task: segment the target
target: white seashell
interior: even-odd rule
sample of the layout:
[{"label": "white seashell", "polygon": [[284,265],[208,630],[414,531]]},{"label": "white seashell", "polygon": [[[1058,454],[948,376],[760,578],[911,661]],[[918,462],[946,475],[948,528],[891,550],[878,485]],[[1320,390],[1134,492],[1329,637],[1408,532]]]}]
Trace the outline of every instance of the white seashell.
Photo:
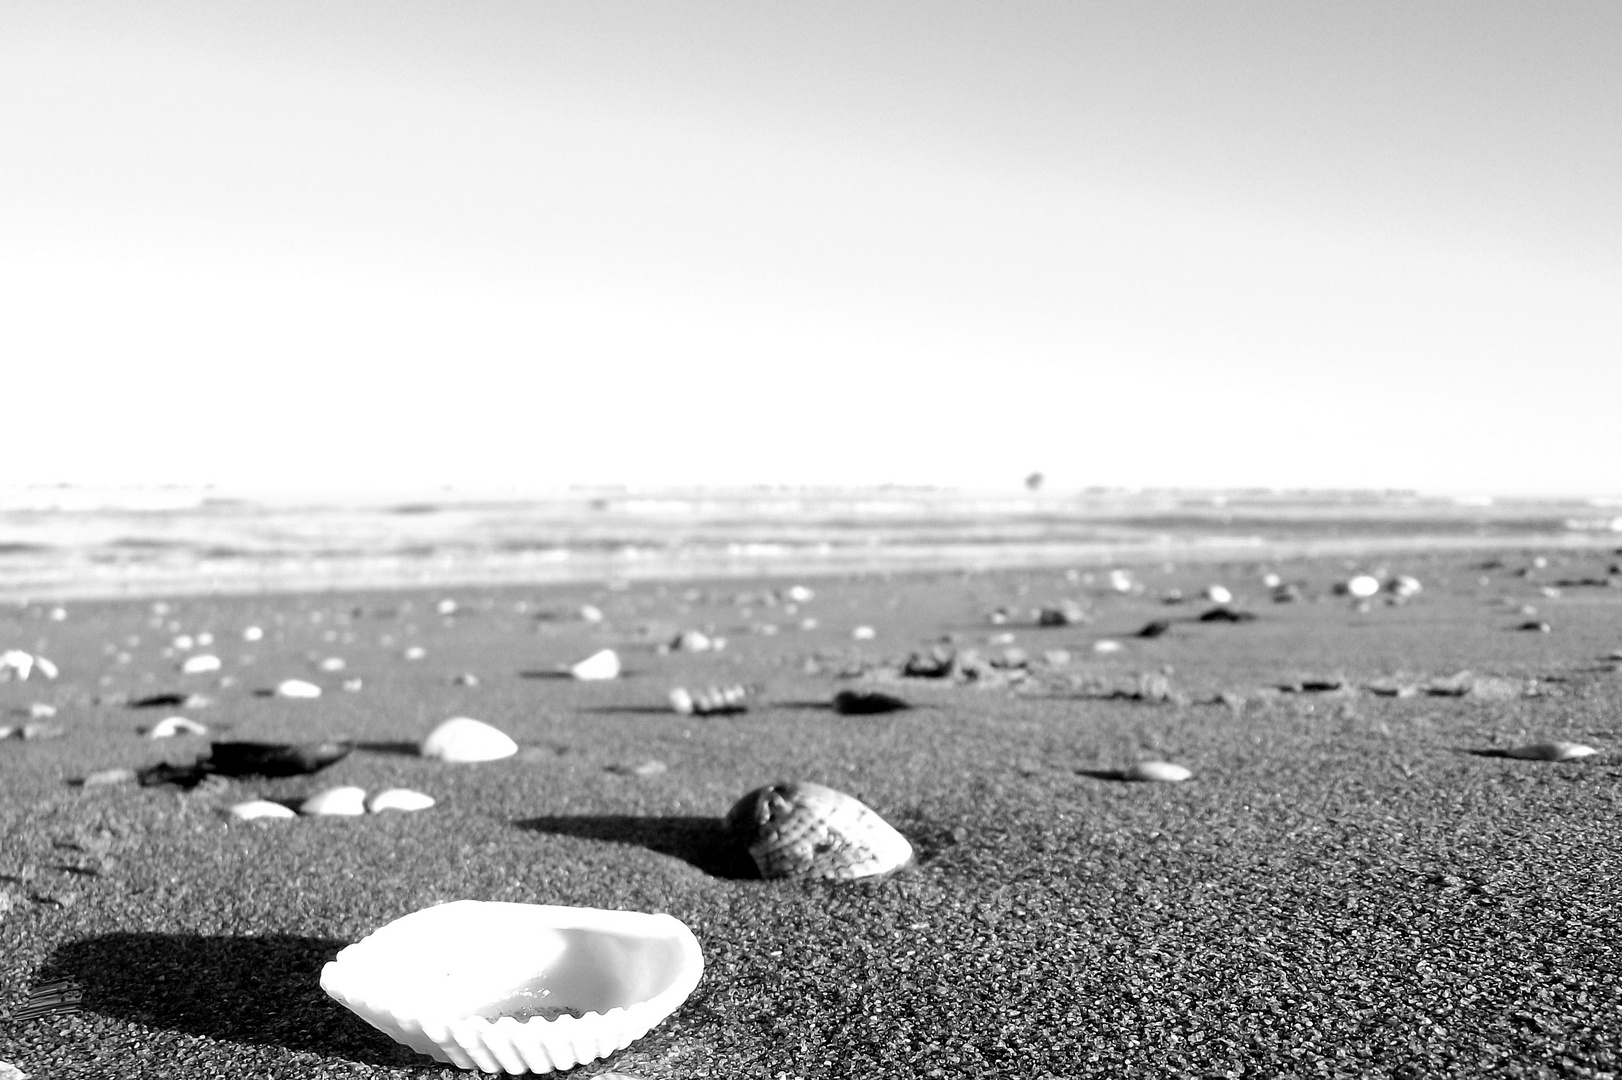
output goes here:
[{"label": "white seashell", "polygon": [[1191,779],[1193,773],[1184,766],[1161,761],[1148,761],[1135,764],[1122,772],[1122,778],[1131,781],[1158,782],[1179,782]]},{"label": "white seashell", "polygon": [[436,610],[439,615],[448,616],[455,614],[458,608],[456,601],[447,598],[439,601],[436,605]]},{"label": "white seashell", "polygon": [[472,718],[456,717],[439,724],[423,741],[420,750],[422,756],[454,763],[484,762],[502,759],[517,754],[518,746],[509,736],[490,725]]},{"label": "white seashell", "polygon": [[810,588],[798,585],[789,588],[785,593],[786,598],[795,603],[806,603],[813,599],[815,594]]},{"label": "white seashell", "polygon": [[35,660],[32,655],[20,650],[7,650],[0,654],[0,679],[8,679],[14,677],[20,680],[26,681],[32,672]]},{"label": "white seashell", "polygon": [[334,673],[344,670],[347,666],[345,661],[341,658],[337,657],[329,657],[324,659],[320,662],[319,667],[323,672]]},{"label": "white seashell", "polygon": [[1108,577],[1109,587],[1114,591],[1124,593],[1131,592],[1134,587],[1134,582],[1129,572],[1121,569],[1110,570]]},{"label": "white seashell", "polygon": [[876,636],[876,631],[872,626],[862,625],[854,628],[851,635],[854,640],[873,640]]},{"label": "white seashell", "polygon": [[196,635],[196,644],[200,647],[206,647],[212,645],[214,640],[214,635],[209,632],[202,632]]},{"label": "white seashell", "polygon": [[188,651],[193,648],[195,643],[193,638],[189,635],[182,634],[176,636],[172,641],[173,648],[180,651]]},{"label": "white seashell", "polygon": [[372,813],[378,813],[389,810],[408,811],[418,811],[434,806],[436,799],[421,792],[400,788],[391,788],[375,793],[367,799],[365,805],[367,810]]},{"label": "white seashell", "polygon": [[1233,598],[1232,593],[1226,588],[1220,585],[1214,584],[1205,589],[1205,597],[1212,602],[1219,604],[1227,604],[1232,602]]},{"label": "white seashell", "polygon": [[849,880],[890,872],[906,864],[913,855],[911,843],[875,812],[849,795],[814,783],[781,783],[753,790],[735,804],[725,818],[726,827],[740,845],[745,846],[764,878],[798,877]]},{"label": "white seashell", "polygon": [[585,681],[611,680],[617,677],[621,671],[620,659],[612,649],[604,649],[572,666],[569,670],[575,679]]},{"label": "white seashell", "polygon": [[697,940],[685,925],[670,915],[582,908],[460,900],[405,915],[344,950],[322,970],[321,986],[330,996],[397,1041],[442,1062],[491,1073],[551,1072],[598,1060],[626,1047],[674,1012],[699,983],[704,961]]},{"label": "white seashell", "polygon": [[1272,589],[1278,588],[1282,583],[1281,577],[1276,573],[1269,572],[1263,576],[1262,581],[1265,588]]},{"label": "white seashell", "polygon": [[1518,759],[1560,762],[1576,760],[1598,754],[1596,749],[1583,744],[1561,741],[1549,741],[1524,745],[1505,752],[1505,756]]},{"label": "white seashell", "polygon": [[1367,599],[1376,595],[1380,590],[1380,582],[1374,575],[1356,575],[1347,581],[1345,587],[1348,594],[1357,599]]},{"label": "white seashell", "polygon": [[302,680],[290,679],[282,682],[275,688],[275,694],[280,697],[304,699],[312,699],[320,696],[322,691],[319,686]]},{"label": "white seashell", "polygon": [[1120,642],[1113,640],[1105,639],[1094,642],[1093,647],[1093,652],[1101,654],[1108,654],[1121,651],[1123,647]]},{"label": "white seashell", "polygon": [[580,606],[579,615],[582,621],[594,624],[601,623],[604,619],[604,614],[600,609],[590,604]]},{"label": "white seashell", "polygon": [[219,657],[211,654],[199,654],[187,658],[181,665],[180,669],[183,674],[199,674],[217,671],[221,669],[221,662]]},{"label": "white seashell", "polygon": [[55,680],[59,674],[58,668],[52,661],[45,657],[37,655],[33,657],[35,670],[49,680]]},{"label": "white seashell", "polygon": [[410,646],[403,651],[403,658],[409,661],[414,661],[423,659],[426,655],[426,649],[421,646]]},{"label": "white seashell", "polygon": [[299,813],[305,815],[357,816],[366,813],[365,793],[364,789],[352,786],[342,786],[325,790],[303,800],[299,807]]},{"label": "white seashell", "polygon": [[359,692],[363,687],[363,680],[359,678],[352,678],[344,681],[342,685],[343,689],[348,692]]},{"label": "white seashell", "polygon": [[265,818],[293,818],[297,816],[293,810],[283,804],[262,800],[254,800],[232,806],[229,812],[232,817],[242,820],[251,820]]},{"label": "white seashell", "polygon": [[206,726],[187,717],[177,715],[164,718],[145,732],[148,738],[155,739],[171,737],[183,734],[190,735],[200,735],[207,734],[208,730]]},{"label": "white seashell", "polygon": [[242,632],[242,639],[249,642],[256,642],[262,639],[264,635],[263,629],[257,626],[248,626]]}]

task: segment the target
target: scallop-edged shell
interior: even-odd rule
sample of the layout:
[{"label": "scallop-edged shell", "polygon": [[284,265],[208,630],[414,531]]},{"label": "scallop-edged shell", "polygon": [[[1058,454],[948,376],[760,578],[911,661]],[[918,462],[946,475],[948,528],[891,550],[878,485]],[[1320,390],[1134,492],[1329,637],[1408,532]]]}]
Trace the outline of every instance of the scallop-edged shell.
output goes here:
[{"label": "scallop-edged shell", "polygon": [[1562,741],[1549,741],[1524,745],[1504,752],[1505,756],[1518,759],[1560,762],[1576,760],[1598,754],[1597,750],[1584,744]]},{"label": "scallop-edged shell", "polygon": [[516,742],[507,735],[489,724],[467,717],[455,717],[442,722],[425,738],[420,747],[421,756],[456,763],[483,762],[497,760],[515,755],[519,749]]},{"label": "scallop-edged shell", "polygon": [[732,807],[725,819],[727,830],[749,852],[764,878],[798,877],[849,880],[890,872],[906,864],[913,855],[911,843],[875,812],[848,794],[814,783],[779,783],[751,791]]},{"label": "scallop-edged shell", "polygon": [[622,1050],[671,1014],[695,989],[704,970],[701,949],[690,929],[670,915],[570,907],[460,900],[421,910],[398,919],[344,950],[322,970],[321,986],[328,994],[375,1027],[418,1052],[465,1069],[522,1074],[572,1068]]}]

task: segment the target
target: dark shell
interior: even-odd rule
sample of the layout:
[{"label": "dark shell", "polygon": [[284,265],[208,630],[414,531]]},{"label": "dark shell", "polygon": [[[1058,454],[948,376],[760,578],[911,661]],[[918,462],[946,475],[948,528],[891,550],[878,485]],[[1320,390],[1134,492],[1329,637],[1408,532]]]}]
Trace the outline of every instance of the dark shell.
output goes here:
[{"label": "dark shell", "polygon": [[907,702],[896,696],[873,690],[842,690],[835,695],[832,702],[835,711],[845,715],[868,715],[885,713],[907,709],[911,707]]}]

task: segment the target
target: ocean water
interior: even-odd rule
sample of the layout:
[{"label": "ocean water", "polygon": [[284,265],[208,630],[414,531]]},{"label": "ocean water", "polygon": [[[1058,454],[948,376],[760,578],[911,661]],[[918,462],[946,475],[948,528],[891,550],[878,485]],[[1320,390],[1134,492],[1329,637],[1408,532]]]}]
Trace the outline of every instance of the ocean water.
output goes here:
[{"label": "ocean water", "polygon": [[1622,507],[1615,499],[1503,500],[1438,498],[1387,492],[970,492],[930,489],[573,490],[554,494],[476,493],[245,494],[183,489],[22,488],[0,491],[0,597],[30,599],[662,578],[682,579],[1037,566],[1098,566],[1198,560],[1276,560],[1321,555],[1373,557],[1385,552],[1514,548],[1622,548]]}]

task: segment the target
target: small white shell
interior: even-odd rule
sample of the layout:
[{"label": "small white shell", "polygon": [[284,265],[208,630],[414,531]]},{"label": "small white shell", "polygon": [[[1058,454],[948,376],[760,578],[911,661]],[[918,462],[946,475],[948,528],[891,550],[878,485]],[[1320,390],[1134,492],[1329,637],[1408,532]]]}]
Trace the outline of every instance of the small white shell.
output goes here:
[{"label": "small white shell", "polygon": [[604,649],[572,666],[569,671],[575,679],[585,681],[611,680],[617,677],[621,671],[620,659],[612,649]]},{"label": "small white shell", "polygon": [[435,799],[423,793],[404,788],[389,788],[374,794],[367,799],[365,805],[367,810],[373,814],[389,810],[408,811],[416,811],[428,808],[435,804]]},{"label": "small white shell", "polygon": [[211,654],[200,654],[188,657],[181,665],[180,669],[183,674],[201,674],[220,670],[221,662],[219,657]]},{"label": "small white shell", "polygon": [[509,736],[488,724],[468,717],[455,717],[442,722],[423,740],[420,750],[422,756],[454,763],[488,762],[514,756],[518,751],[518,745]]},{"label": "small white shell", "polygon": [[165,718],[152,726],[146,733],[147,737],[153,739],[171,737],[182,734],[193,735],[207,734],[208,730],[204,724],[183,716],[176,715]]},{"label": "small white shell", "polygon": [[1505,752],[1505,756],[1518,759],[1562,762],[1575,760],[1592,756],[1598,753],[1596,749],[1583,744],[1561,741],[1549,741],[1524,745]]},{"label": "small white shell", "polygon": [[1220,584],[1213,584],[1205,590],[1205,597],[1212,602],[1219,604],[1227,604],[1233,601],[1232,592]]},{"label": "small white shell", "polygon": [[1148,761],[1135,764],[1122,772],[1122,778],[1131,781],[1158,782],[1176,782],[1190,780],[1193,773],[1184,766],[1162,761]]},{"label": "small white shell", "polygon": [[242,820],[251,820],[265,818],[279,819],[296,817],[295,811],[284,805],[266,800],[254,800],[232,806],[229,811],[232,817]]},{"label": "small white shell", "polygon": [[364,789],[352,786],[343,786],[325,790],[306,799],[299,805],[299,813],[305,815],[328,816],[357,816],[366,813],[365,794]]},{"label": "small white shell", "polygon": [[1357,599],[1368,599],[1378,594],[1381,587],[1379,580],[1373,576],[1364,574],[1355,576],[1346,582],[1346,590],[1348,594]]},{"label": "small white shell", "polygon": [[1094,653],[1105,654],[1119,652],[1123,647],[1120,642],[1109,639],[1094,641],[1093,647]]},{"label": "small white shell", "polygon": [[322,971],[321,986],[328,994],[375,1027],[414,1050],[460,1068],[521,1074],[572,1068],[622,1050],[676,1010],[698,984],[704,970],[701,949],[689,928],[669,915],[582,908],[461,900],[407,914],[341,951]]},{"label": "small white shell", "polygon": [[277,696],[289,698],[310,699],[319,697],[322,692],[319,686],[302,680],[294,679],[288,679],[277,685],[275,692]]},{"label": "small white shell", "polygon": [[724,824],[735,839],[747,849],[764,878],[800,877],[848,880],[888,873],[908,863],[914,851],[906,838],[860,801],[842,792],[814,783],[779,783],[754,790],[738,801],[727,814]]}]

